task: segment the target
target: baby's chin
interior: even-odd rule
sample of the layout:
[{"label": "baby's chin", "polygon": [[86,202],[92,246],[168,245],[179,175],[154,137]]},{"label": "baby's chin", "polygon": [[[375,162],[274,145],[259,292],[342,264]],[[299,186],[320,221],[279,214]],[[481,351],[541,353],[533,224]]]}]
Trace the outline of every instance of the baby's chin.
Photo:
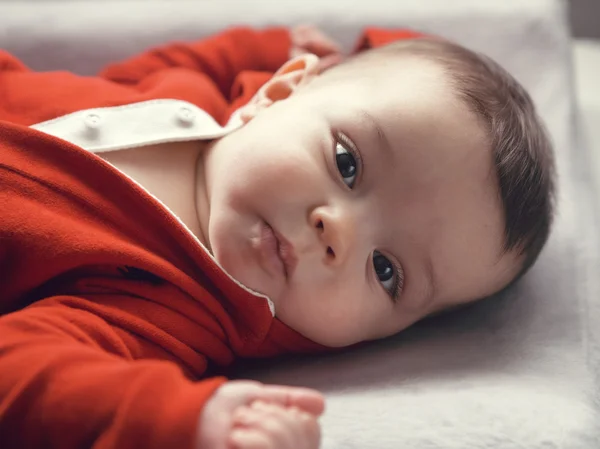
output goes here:
[{"label": "baby's chin", "polygon": [[256,264],[251,261],[244,259],[243,253],[240,248],[236,248],[231,239],[226,239],[220,243],[217,239],[211,247],[211,254],[221,268],[238,283],[244,287],[262,295],[271,298],[274,292],[261,270]]}]

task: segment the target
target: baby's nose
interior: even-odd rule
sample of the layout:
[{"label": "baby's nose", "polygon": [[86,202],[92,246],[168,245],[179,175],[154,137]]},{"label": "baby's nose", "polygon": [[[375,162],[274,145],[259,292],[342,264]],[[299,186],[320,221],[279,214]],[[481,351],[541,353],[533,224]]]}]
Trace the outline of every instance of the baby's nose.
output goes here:
[{"label": "baby's nose", "polygon": [[317,208],[311,213],[310,222],[316,233],[322,249],[325,263],[329,265],[338,265],[342,263],[348,255],[349,249],[353,239],[352,225],[349,219],[343,217],[341,214],[326,210],[325,208]]}]

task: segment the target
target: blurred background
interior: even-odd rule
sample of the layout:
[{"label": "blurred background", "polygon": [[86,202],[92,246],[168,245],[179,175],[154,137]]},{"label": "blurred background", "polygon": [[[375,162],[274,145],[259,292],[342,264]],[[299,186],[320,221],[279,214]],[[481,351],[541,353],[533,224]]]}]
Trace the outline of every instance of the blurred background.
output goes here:
[{"label": "blurred background", "polygon": [[600,0],[569,0],[570,6],[571,20],[573,28],[574,34],[579,37],[600,39]]},{"label": "blurred background", "polygon": [[600,0],[569,0],[571,26],[573,35],[573,53],[577,94],[581,115],[581,136],[587,143],[589,148],[596,149],[592,152],[594,159],[596,179],[600,177]]}]

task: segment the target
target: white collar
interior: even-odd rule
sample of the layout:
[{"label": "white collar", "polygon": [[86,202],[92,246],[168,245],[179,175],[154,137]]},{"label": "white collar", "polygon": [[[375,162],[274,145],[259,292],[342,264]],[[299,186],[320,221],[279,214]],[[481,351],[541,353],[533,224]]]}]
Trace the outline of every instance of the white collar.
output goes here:
[{"label": "white collar", "polygon": [[30,126],[32,128],[65,140],[93,153],[98,153],[160,143],[195,140],[206,140],[221,137],[240,127],[243,122],[235,112],[225,127],[220,126],[206,111],[186,101],[167,99],[158,99],[112,107],[97,108],[82,110]]}]

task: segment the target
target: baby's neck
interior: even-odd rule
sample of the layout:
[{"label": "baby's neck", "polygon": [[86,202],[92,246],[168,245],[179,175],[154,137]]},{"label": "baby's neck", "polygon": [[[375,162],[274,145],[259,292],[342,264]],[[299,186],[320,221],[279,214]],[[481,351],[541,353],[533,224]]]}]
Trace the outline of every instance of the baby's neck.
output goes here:
[{"label": "baby's neck", "polygon": [[208,242],[207,237],[209,206],[204,179],[203,160],[199,157],[209,143],[198,141],[189,141],[152,145],[104,153],[98,155],[136,181],[162,202],[183,221],[183,222],[200,240],[206,247]]}]

